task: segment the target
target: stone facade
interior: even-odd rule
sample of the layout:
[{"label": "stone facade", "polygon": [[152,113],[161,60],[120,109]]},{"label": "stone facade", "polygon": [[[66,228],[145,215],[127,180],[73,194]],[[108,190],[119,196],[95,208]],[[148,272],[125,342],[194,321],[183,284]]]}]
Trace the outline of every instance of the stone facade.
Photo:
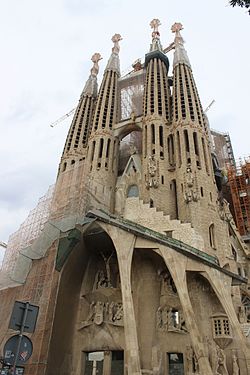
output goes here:
[{"label": "stone facade", "polygon": [[[146,55],[144,65],[137,61],[126,80],[134,83],[139,76],[143,83],[143,106],[133,108],[138,91],[128,88],[132,110],[127,119],[120,121],[124,78],[120,77],[119,54],[121,36],[116,33],[112,39],[114,45],[99,91],[97,85],[98,62],[102,57],[96,53],[92,58],[94,65],[83,91],[67,138],[61,160],[49,219],[41,235],[28,247],[19,251],[15,269],[2,271],[0,277],[0,344],[2,349],[7,339],[15,333],[7,327],[14,300],[27,301],[40,307],[35,333],[26,335],[33,341],[34,353],[25,365],[25,374],[63,375],[140,375],[145,374],[250,375],[250,297],[247,276],[249,272],[249,253],[237,232],[227,205],[221,194],[220,181],[214,177],[209,131],[181,34],[182,25],[176,22],[171,29],[175,33],[174,48],[173,76],[168,75],[169,61],[161,45],[158,28],[160,23],[156,18],[150,23],[153,29],[150,50]],[[122,146],[125,137],[129,137],[127,144]]]}]

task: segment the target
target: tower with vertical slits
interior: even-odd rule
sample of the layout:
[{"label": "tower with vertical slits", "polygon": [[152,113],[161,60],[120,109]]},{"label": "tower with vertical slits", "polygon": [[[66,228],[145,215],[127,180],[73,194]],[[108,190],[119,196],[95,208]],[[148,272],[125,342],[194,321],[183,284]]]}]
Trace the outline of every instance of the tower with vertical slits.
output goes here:
[{"label": "tower with vertical slits", "polygon": [[[246,277],[249,269],[249,254],[236,231],[227,203],[222,195],[220,172],[211,156],[209,122],[204,114],[191,67],[181,34],[182,24],[176,23],[171,27],[176,37],[167,49],[163,49],[159,31],[160,21],[155,18],[150,24],[152,31],[151,43],[144,62],[137,58],[128,74],[120,75],[119,49],[120,33],[112,37],[113,47],[98,91],[97,78],[101,56],[98,52],[92,56],[93,66],[80,98],[66,141],[59,167],[50,217],[39,237],[18,252],[15,268],[9,274],[0,275],[0,346],[10,337],[7,324],[15,300],[25,300],[40,307],[36,331],[30,334],[35,352],[26,365],[27,374],[64,375],[205,375],[250,375],[249,333],[250,329],[250,307],[249,284]],[[173,47],[173,64],[165,53]],[[7,279],[11,288],[1,289]]]}]

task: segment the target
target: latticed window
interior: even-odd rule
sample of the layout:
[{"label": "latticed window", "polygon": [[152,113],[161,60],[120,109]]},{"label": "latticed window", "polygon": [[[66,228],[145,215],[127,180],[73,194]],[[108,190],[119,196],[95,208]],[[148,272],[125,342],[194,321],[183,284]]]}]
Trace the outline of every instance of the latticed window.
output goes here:
[{"label": "latticed window", "polygon": [[214,316],[213,319],[213,328],[214,338],[219,337],[230,337],[231,335],[231,331],[229,321],[227,317],[223,316]]},{"label": "latticed window", "polygon": [[223,319],[223,324],[224,334],[226,335],[230,335],[230,328],[228,319]]},{"label": "latticed window", "polygon": [[221,321],[220,319],[214,319],[214,332],[215,336],[221,335],[222,334],[222,330]]}]

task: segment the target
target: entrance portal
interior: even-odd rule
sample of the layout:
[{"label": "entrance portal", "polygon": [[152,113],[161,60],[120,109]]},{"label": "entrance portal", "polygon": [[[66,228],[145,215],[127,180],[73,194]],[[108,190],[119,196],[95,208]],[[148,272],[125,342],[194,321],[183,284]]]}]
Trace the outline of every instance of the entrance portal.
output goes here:
[{"label": "entrance portal", "polygon": [[84,369],[83,374],[86,375],[123,375],[124,371],[124,355],[123,351],[97,351],[85,353]]},{"label": "entrance portal", "polygon": [[183,358],[183,354],[181,353],[168,353],[168,361],[169,371],[169,375],[184,375],[184,369]]}]

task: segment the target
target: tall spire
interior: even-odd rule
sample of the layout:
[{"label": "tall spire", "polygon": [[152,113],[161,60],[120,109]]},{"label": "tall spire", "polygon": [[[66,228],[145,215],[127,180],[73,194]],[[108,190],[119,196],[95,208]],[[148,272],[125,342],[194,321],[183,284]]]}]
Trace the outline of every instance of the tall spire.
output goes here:
[{"label": "tall spire", "polygon": [[123,40],[120,34],[115,34],[111,39],[114,44],[111,55],[108,61],[105,71],[111,71],[109,70],[115,71],[119,76],[120,74],[120,69],[119,52],[120,50],[119,41]]},{"label": "tall spire", "polygon": [[85,153],[91,129],[91,122],[93,114],[94,106],[96,100],[97,94],[97,76],[99,69],[98,63],[102,58],[99,53],[95,53],[92,57],[93,66],[90,71],[90,75],[85,85],[83,90],[70,127],[63,152],[62,159],[65,159],[65,157],[69,157],[74,155],[74,163],[75,161],[75,155],[83,156],[82,155],[84,149],[84,154]]},{"label": "tall spire", "polygon": [[171,31],[176,34],[174,42],[175,46],[174,59],[173,66],[178,65],[176,64],[182,63],[188,65],[191,69],[191,65],[186,51],[184,47],[184,40],[181,35],[180,32],[183,28],[182,24],[180,23],[176,23],[171,27]]},{"label": "tall spire", "polygon": [[153,29],[152,36],[152,42],[150,46],[150,52],[157,51],[162,51],[162,46],[160,40],[160,34],[158,29],[161,24],[159,19],[153,19],[150,23],[151,28]]},{"label": "tall spire", "polygon": [[90,71],[90,75],[87,81],[83,90],[82,95],[91,96],[97,97],[97,76],[99,71],[99,67],[98,63],[102,58],[100,54],[101,53],[96,53],[92,56],[91,61],[93,62],[93,66]]}]

